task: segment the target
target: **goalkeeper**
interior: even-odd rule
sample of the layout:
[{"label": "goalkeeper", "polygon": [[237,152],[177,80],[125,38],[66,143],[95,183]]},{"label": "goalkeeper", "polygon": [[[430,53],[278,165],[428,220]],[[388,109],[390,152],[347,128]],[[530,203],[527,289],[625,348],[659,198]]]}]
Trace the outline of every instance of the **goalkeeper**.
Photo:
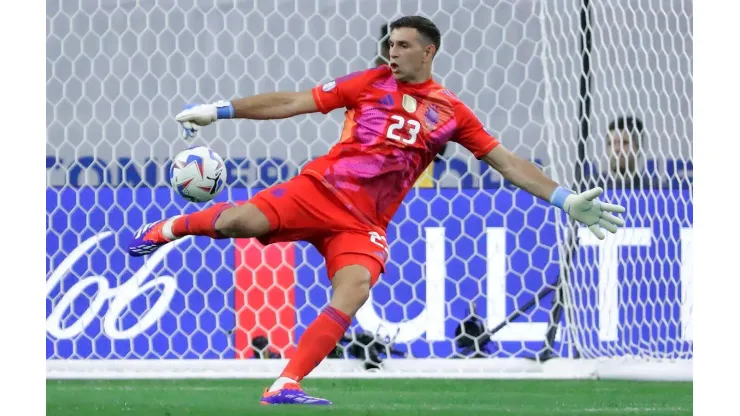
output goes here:
[{"label": "goalkeeper", "polygon": [[498,171],[513,184],[563,210],[572,218],[584,224],[600,239],[605,239],[605,230],[614,234],[624,221],[612,213],[624,213],[623,207],[598,201],[600,187],[576,194],[554,182],[533,164],[514,155],[486,132],[474,113],[451,92],[432,79],[432,62],[440,46],[441,35],[434,23],[420,16],[407,16],[392,22],[389,40],[389,64],[350,74],[303,92],[274,92],[228,101],[192,106],[175,116],[187,137],[193,136],[200,128],[221,119],[280,119],[313,112],[328,113],[334,109],[345,108],[345,122],[339,141],[327,154],[308,163],[295,178],[262,191],[244,204],[220,203],[198,212],[145,225],[137,231],[128,251],[134,256],[147,254],[178,238],[193,235],[214,238],[256,238],[263,244],[300,240],[312,243],[324,257],[333,292],[330,303],[299,339],[295,354],[274,384],[265,390],[261,398],[262,404],[331,404],[327,399],[308,396],[299,384],[333,349],[350,324],[352,318],[368,298],[370,290],[384,270],[389,252],[386,240],[386,227],[416,180],[448,141],[457,142]]}]

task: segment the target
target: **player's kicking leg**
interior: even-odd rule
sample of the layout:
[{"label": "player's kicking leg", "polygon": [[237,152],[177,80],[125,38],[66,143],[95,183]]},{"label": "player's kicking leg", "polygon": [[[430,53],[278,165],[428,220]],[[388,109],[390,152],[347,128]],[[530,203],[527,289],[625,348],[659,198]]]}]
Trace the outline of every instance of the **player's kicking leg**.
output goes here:
[{"label": "player's kicking leg", "polygon": [[[241,238],[264,237],[263,244],[281,241],[312,240],[315,235],[325,235],[327,229],[346,228],[353,224],[361,228],[345,208],[333,201],[312,179],[300,176],[258,194],[247,204],[235,207],[228,204],[218,204],[199,212],[172,218],[144,226],[136,232],[135,238],[129,247],[129,253],[134,256],[149,254],[172,240],[189,235],[208,236],[212,238]],[[368,298],[370,287],[381,273],[387,248],[377,232],[341,232],[317,242],[317,248],[327,260],[327,272],[332,278],[333,296],[330,304],[302,335],[294,355],[279,378],[261,397],[261,404],[292,404],[321,405],[332,404],[328,400],[309,396],[302,390],[299,383],[327,356],[344,334],[355,314]],[[347,248],[355,249],[348,253]]]},{"label": "player's kicking leg", "polygon": [[230,238],[248,238],[261,236],[269,232],[270,224],[267,218],[255,205],[248,203],[237,207],[227,203],[220,203],[204,210],[190,214],[178,216],[142,226],[135,233],[134,238],[129,245],[128,252],[131,256],[142,256],[152,253],[164,245],[178,238],[190,235],[201,236],[207,236],[215,239]]},{"label": "player's kicking leg", "polygon": [[370,287],[380,274],[381,266],[374,258],[365,255],[351,254],[343,254],[331,260],[327,266],[331,276],[335,265],[342,263],[347,264],[334,273],[332,281],[333,295],[329,306],[308,327],[299,340],[295,354],[279,377],[270,388],[266,389],[260,402],[265,405],[286,404],[332,404],[328,400],[306,396],[300,389],[300,382],[305,377],[326,358],[349,327],[352,318],[369,297]]}]

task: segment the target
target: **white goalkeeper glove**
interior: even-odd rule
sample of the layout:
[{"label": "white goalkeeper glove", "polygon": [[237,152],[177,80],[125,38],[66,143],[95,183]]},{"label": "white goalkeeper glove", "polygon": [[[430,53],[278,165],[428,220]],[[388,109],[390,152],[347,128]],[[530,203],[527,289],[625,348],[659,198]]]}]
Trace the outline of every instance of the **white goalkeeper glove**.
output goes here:
[{"label": "white goalkeeper glove", "polygon": [[618,228],[626,224],[623,219],[611,213],[625,213],[625,208],[621,206],[602,202],[597,199],[602,193],[603,189],[599,187],[591,189],[580,194],[575,194],[571,191],[563,187],[558,187],[552,194],[549,201],[554,205],[562,209],[572,218],[579,222],[585,224],[594,235],[602,241],[605,237],[602,227],[612,233],[616,233]]},{"label": "white goalkeeper glove", "polygon": [[207,126],[219,119],[230,118],[234,118],[234,110],[232,104],[228,101],[217,101],[219,102],[208,104],[190,104],[185,106],[184,110],[174,117],[181,124],[183,131],[183,138],[189,139],[195,136],[201,127]]}]

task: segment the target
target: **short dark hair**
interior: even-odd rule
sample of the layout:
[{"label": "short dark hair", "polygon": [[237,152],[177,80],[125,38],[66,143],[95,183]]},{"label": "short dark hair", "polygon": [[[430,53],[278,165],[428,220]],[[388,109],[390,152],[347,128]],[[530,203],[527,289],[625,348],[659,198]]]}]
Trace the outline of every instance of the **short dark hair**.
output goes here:
[{"label": "short dark hair", "polygon": [[608,131],[617,130],[625,130],[631,133],[633,146],[640,147],[642,143],[643,123],[639,118],[631,116],[623,116],[611,121],[608,127]]},{"label": "short dark hair", "polygon": [[435,47],[435,54],[439,50],[441,43],[441,33],[435,24],[430,20],[422,16],[413,16],[404,16],[390,23],[390,31],[399,28],[414,28],[428,41],[432,43]]}]

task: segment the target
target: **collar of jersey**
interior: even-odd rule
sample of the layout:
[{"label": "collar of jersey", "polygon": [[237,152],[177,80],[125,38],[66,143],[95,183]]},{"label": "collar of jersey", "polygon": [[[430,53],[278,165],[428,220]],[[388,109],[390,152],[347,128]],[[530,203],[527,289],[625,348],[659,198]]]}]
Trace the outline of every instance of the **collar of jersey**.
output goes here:
[{"label": "collar of jersey", "polygon": [[399,89],[416,90],[423,89],[428,87],[434,84],[435,82],[433,78],[429,78],[429,79],[421,83],[414,84],[398,82]]}]

